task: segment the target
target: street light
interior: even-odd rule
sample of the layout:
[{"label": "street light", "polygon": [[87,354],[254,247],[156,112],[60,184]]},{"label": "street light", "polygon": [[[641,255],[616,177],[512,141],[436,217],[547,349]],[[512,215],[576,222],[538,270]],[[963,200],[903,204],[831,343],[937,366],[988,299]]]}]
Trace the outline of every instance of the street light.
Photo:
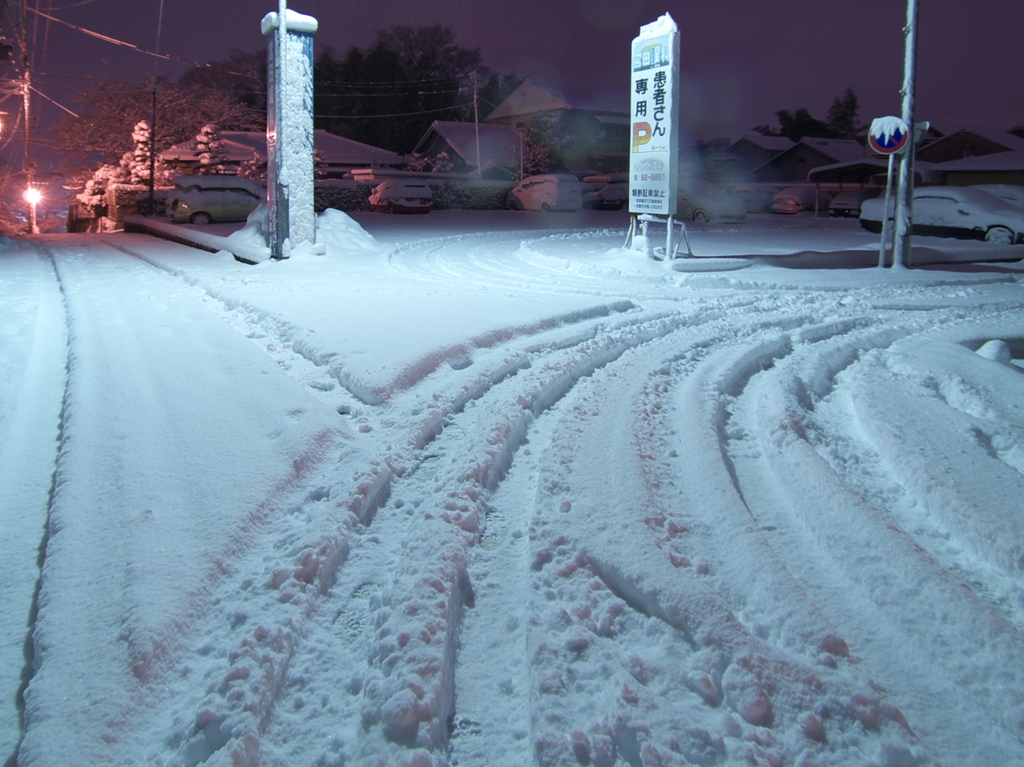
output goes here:
[{"label": "street light", "polygon": [[30,207],[30,234],[39,234],[37,222],[37,205],[42,199],[42,193],[38,188],[30,187],[24,192],[24,197]]}]

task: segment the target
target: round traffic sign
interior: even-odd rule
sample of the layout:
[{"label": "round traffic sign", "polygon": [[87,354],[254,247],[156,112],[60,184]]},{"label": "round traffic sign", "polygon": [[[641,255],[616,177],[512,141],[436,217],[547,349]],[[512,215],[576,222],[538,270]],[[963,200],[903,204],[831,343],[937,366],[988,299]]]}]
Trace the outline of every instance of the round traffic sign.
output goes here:
[{"label": "round traffic sign", "polygon": [[877,118],[873,120],[869,131],[868,140],[869,145],[877,154],[888,155],[895,154],[904,150],[908,143],[910,131],[905,121],[897,117],[889,117]]}]

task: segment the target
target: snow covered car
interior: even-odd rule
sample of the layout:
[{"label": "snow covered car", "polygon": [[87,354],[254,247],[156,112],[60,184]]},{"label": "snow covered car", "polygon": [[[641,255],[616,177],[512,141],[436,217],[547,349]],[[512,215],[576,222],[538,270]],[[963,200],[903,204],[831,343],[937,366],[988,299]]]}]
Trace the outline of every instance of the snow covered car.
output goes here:
[{"label": "snow covered car", "polygon": [[432,209],[433,201],[432,190],[426,182],[391,179],[386,179],[377,186],[369,197],[369,202],[373,210],[380,213],[429,213]]},{"label": "snow covered car", "polygon": [[616,182],[604,186],[594,191],[590,191],[583,194],[583,207],[602,210],[620,210],[627,204],[628,196],[628,184],[624,182]]},{"label": "snow covered car", "polygon": [[877,196],[877,191],[858,190],[841,192],[834,197],[829,204],[829,215],[836,217],[858,217],[860,213],[862,203],[867,199]]},{"label": "snow covered car", "polygon": [[231,175],[198,175],[175,177],[174,189],[169,196],[166,209],[169,220],[173,223],[189,223],[203,225],[213,223],[245,221],[250,213],[265,200],[265,189],[253,180]]},{"label": "snow covered car", "polygon": [[[1005,244],[1024,243],[1024,211],[983,190],[972,187],[939,186],[915,188],[913,197],[912,228],[913,234],[966,239],[976,239]],[[860,218],[861,226],[871,232],[881,232],[885,201],[883,197],[863,202]]]},{"label": "snow covered car", "polygon": [[1024,187],[1018,185],[1004,184],[978,184],[971,187],[985,191],[1018,208],[1024,208]]},{"label": "snow covered car", "polygon": [[582,208],[582,194],[579,180],[574,175],[564,174],[541,174],[524,178],[509,194],[507,201],[507,207],[512,210],[553,211],[562,211],[575,212]]},{"label": "snow covered car", "polygon": [[750,184],[731,184],[722,186],[726,192],[736,194],[744,203],[747,213],[767,213],[771,211],[776,189],[771,187],[763,187]]},{"label": "snow covered car", "polygon": [[687,176],[680,179],[678,192],[677,217],[685,221],[704,222],[739,222],[745,220],[747,211],[745,203],[740,197],[707,180],[691,176]]},{"label": "snow covered car", "polygon": [[777,192],[773,198],[772,211],[777,213],[790,214],[796,214],[804,211],[827,210],[831,201],[831,195],[826,192],[810,187],[790,187]]}]

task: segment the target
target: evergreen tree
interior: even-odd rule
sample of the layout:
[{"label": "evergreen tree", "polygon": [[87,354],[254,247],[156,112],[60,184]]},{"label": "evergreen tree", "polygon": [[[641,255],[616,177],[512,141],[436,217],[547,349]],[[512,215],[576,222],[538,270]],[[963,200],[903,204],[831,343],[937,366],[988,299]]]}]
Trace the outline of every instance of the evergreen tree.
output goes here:
[{"label": "evergreen tree", "polygon": [[434,120],[474,120],[473,105],[475,90],[481,119],[521,82],[513,76],[499,77],[483,66],[480,51],[459,46],[450,27],[435,25],[427,27],[396,26],[390,29],[378,31],[376,40],[367,48],[352,47],[344,56],[338,56],[329,48],[318,58],[314,68],[316,107],[315,126],[346,137],[403,154],[410,153]]},{"label": "evergreen tree", "polygon": [[196,138],[199,161],[198,173],[203,174],[215,174],[224,172],[224,143],[220,136],[219,127],[215,124],[207,124],[202,127]]},{"label": "evergreen tree", "polygon": [[835,98],[824,121],[814,118],[805,107],[792,112],[780,109],[777,113],[779,127],[764,125],[755,126],[751,131],[767,136],[784,136],[795,142],[805,137],[851,139],[856,139],[860,128],[858,99],[851,88],[847,88],[843,95]]},{"label": "evergreen tree", "polygon": [[142,120],[135,124],[132,134],[132,139],[134,143],[134,149],[130,154],[128,171],[129,183],[136,184],[148,184],[151,172],[150,161],[151,163],[152,133],[150,122],[146,120]]},{"label": "evergreen tree", "polygon": [[826,117],[826,123],[833,137],[845,139],[855,139],[860,129],[858,99],[852,89],[848,87],[842,97],[836,97]]}]

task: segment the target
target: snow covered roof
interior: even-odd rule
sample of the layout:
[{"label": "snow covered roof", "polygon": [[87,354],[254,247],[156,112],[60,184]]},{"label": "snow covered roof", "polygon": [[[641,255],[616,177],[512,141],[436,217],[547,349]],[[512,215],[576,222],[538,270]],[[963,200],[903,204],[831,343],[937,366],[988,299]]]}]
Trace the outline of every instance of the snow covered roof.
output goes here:
[{"label": "snow covered roof", "polygon": [[[481,167],[509,166],[517,162],[517,155],[520,139],[519,131],[508,125],[483,123],[476,127],[475,123],[451,121],[435,121],[427,135],[436,133],[469,165],[475,167],[477,163],[476,144],[478,127],[479,131]],[[426,142],[426,137],[420,143],[420,147]]]},{"label": "snow covered roof", "polygon": [[944,172],[951,171],[1024,171],[1024,150],[1018,151],[999,152],[987,155],[959,159],[936,164],[936,169]]},{"label": "snow covered roof", "polygon": [[[837,182],[846,183],[866,183],[874,177],[886,172],[888,165],[888,160],[879,156],[869,156],[853,160],[816,167],[810,170],[808,174],[808,181],[813,182],[833,183]],[[934,170],[935,164],[931,163],[918,161],[915,165],[915,176],[917,182],[930,183],[938,183]]]},{"label": "snow covered roof", "polygon": [[794,146],[794,142],[790,139],[784,136],[767,136],[754,132],[749,132],[729,146],[725,151],[728,152],[740,146],[745,143],[750,144],[764,151],[780,153]]},{"label": "snow covered roof", "polygon": [[977,156],[983,156],[995,153],[1024,151],[1024,139],[1006,131],[988,127],[971,127],[958,130],[932,142],[918,150],[918,156],[936,162],[944,162]]},{"label": "snow covered roof", "polygon": [[[332,134],[322,129],[314,130],[314,147],[327,166],[361,167],[376,164],[399,164],[403,156],[390,151]],[[266,136],[264,132],[250,131],[221,131],[220,136],[224,144],[225,161],[229,163],[241,163],[250,159],[255,151],[261,158],[266,158]],[[174,145],[160,153],[160,158],[166,162],[198,162],[198,148],[195,139]]]},{"label": "snow covered roof", "polygon": [[805,146],[814,148],[823,154],[833,158],[838,162],[860,159],[865,156],[865,149],[858,141],[851,139],[840,139],[805,137],[798,142],[796,146]]},{"label": "snow covered roof", "polygon": [[624,89],[620,91],[586,91],[541,83],[527,79],[511,94],[486,118],[488,122],[497,122],[535,113],[556,110],[582,110],[606,113],[628,115],[628,97]]}]

